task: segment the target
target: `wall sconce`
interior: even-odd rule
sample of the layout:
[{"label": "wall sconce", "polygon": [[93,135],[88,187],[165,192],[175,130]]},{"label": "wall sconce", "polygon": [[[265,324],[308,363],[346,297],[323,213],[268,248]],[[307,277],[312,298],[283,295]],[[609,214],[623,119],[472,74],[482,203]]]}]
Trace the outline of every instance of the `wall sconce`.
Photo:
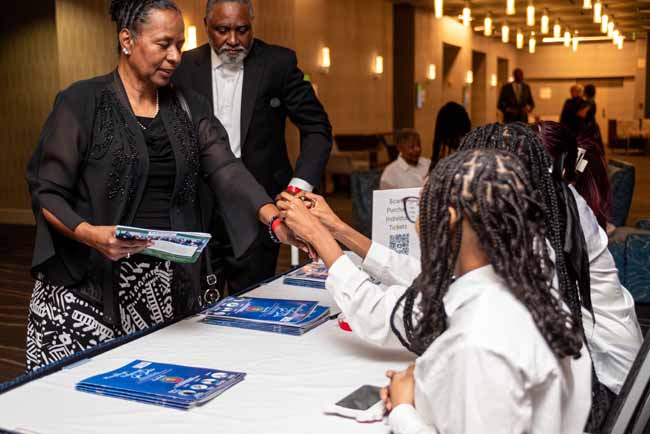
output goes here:
[{"label": "wall sconce", "polygon": [[434,0],[434,13],[436,18],[439,19],[443,17],[443,0]]},{"label": "wall sconce", "polygon": [[329,73],[329,70],[331,66],[330,48],[326,47],[321,48],[321,55],[320,68],[321,72],[325,74]]},{"label": "wall sconce", "polygon": [[466,74],[466,84],[472,84],[474,80],[473,79],[473,72],[472,70],[468,70]]},{"label": "wall sconce", "polygon": [[430,81],[432,81],[436,79],[436,65],[434,64],[430,64],[428,65],[427,74],[427,79]]},{"label": "wall sconce", "polygon": [[193,49],[197,47],[197,27],[195,26],[188,26],[187,31],[187,40],[184,47],[184,51]]},{"label": "wall sconce", "polygon": [[566,47],[570,47],[571,43],[571,33],[567,30],[565,30],[564,35],[564,40],[563,45]]},{"label": "wall sconce", "polygon": [[492,75],[491,73],[491,78],[490,83],[491,87],[497,87],[498,83],[497,79],[497,75],[493,73]]},{"label": "wall sconce", "polygon": [[503,43],[508,43],[509,41],[509,27],[505,21],[501,29],[501,38]]},{"label": "wall sconce", "polygon": [[383,74],[384,70],[384,61],[383,56],[377,55],[375,58],[374,66],[373,71],[375,78],[378,78]]}]

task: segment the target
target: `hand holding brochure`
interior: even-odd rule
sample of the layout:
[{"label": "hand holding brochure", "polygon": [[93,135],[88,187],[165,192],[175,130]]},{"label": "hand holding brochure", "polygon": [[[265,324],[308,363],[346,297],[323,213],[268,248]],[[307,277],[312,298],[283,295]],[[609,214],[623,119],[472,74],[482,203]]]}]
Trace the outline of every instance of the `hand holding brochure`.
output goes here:
[{"label": "hand holding brochure", "polygon": [[315,301],[288,300],[241,297],[227,297],[217,305],[204,311],[206,318],[202,321],[209,324],[242,328],[296,335],[301,335],[326,321],[329,314],[329,308],[320,305]]},{"label": "hand holding brochure", "polygon": [[124,226],[117,226],[116,231],[116,238],[126,240],[149,240],[154,242],[153,246],[146,249],[141,253],[163,259],[181,263],[195,263],[208,243],[211,237],[208,233],[153,230]]},{"label": "hand holding brochure", "polygon": [[245,373],[224,371],[218,370],[152,362],[140,360],[136,360],[120,368],[85,379],[76,385],[76,390],[113,397],[186,410],[204,403],[222,393],[245,378]]}]

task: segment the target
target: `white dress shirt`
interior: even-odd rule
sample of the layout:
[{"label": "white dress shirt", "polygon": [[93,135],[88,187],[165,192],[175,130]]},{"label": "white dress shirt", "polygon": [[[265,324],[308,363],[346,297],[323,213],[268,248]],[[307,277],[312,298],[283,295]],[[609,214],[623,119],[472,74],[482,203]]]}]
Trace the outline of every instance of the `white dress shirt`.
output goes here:
[{"label": "white dress shirt", "polygon": [[[634,300],[626,288],[621,285],[613,258],[609,252],[607,235],[599,225],[595,216],[582,197],[570,186],[575,197],[586,242],[589,258],[592,307],[596,318],[595,327],[590,312],[582,308],[584,333],[592,353],[595,371],[601,383],[618,395],[642,343],[643,339],[634,308]],[[330,290],[354,332],[364,340],[379,345],[400,345],[390,326],[390,316],[395,303],[420,272],[420,262],[408,256],[399,254],[377,243],[373,243],[361,267],[373,277],[388,287],[384,289],[375,285],[351,263],[339,260],[330,269],[331,285],[341,289],[336,291]],[[401,325],[401,311],[398,311],[396,324]],[[549,254],[554,257],[552,249]]]},{"label": "white dress shirt", "polygon": [[[578,361],[568,358],[558,361],[537,329],[528,310],[515,298],[489,265],[464,274],[452,284],[443,300],[449,323],[448,329],[415,361],[415,406],[399,405],[390,414],[389,421],[395,434],[442,433],[580,433],[586,423],[591,403],[591,362],[586,350]],[[363,279],[358,289],[366,296],[354,297],[355,290],[341,285],[354,284],[354,275],[366,275],[354,267],[349,258],[343,256],[331,267],[327,285],[358,335],[361,322],[352,319],[372,310],[370,317],[388,315],[404,287],[394,286],[384,289]],[[374,319],[369,327],[363,327],[363,337],[379,343],[390,334]],[[402,279],[379,264],[364,264],[372,267],[379,265],[388,280],[398,281]],[[407,273],[416,271],[413,262],[400,257]]]},{"label": "white dress shirt", "polygon": [[405,188],[422,187],[424,179],[429,172],[431,161],[425,157],[420,157],[416,166],[411,165],[406,162],[400,154],[396,160],[388,165],[383,172],[380,181],[380,189],[390,189]]},{"label": "white dress shirt", "polygon": [[572,186],[569,186],[575,198],[588,251],[590,272],[591,300],[596,320],[595,326],[590,312],[583,308],[583,324],[590,347],[596,373],[600,381],[615,393],[619,393],[643,341],[643,336],[639,326],[634,307],[634,299],[628,291],[620,282],[614,260],[608,249],[608,237],[605,231],[600,227],[594,214],[586,202]]},{"label": "white dress shirt", "polygon": [[214,50],[211,50],[212,74],[212,92],[213,98],[214,114],[219,120],[227,131],[231,149],[236,158],[241,158],[241,110],[244,67],[243,63],[235,64],[224,64]]},{"label": "white dress shirt", "polygon": [[[227,131],[232,152],[237,158],[241,158],[242,151],[241,134],[242,130],[241,125],[241,116],[242,98],[244,75],[244,66],[243,62],[238,64],[224,64],[214,50],[211,50],[212,92],[213,98],[214,114],[219,120]],[[312,192],[313,186],[308,182],[299,178],[292,178],[289,184],[302,190]]]}]

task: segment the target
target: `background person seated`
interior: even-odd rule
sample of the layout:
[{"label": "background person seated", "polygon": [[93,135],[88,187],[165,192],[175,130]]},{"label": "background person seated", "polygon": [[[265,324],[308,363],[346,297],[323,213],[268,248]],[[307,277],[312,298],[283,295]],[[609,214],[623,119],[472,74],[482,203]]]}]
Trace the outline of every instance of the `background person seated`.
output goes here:
[{"label": "background person seated", "polygon": [[388,189],[422,187],[425,176],[428,174],[431,161],[427,158],[421,157],[421,139],[419,133],[413,129],[403,129],[396,132],[396,145],[400,153],[397,159],[386,167],[380,179],[380,189]]}]

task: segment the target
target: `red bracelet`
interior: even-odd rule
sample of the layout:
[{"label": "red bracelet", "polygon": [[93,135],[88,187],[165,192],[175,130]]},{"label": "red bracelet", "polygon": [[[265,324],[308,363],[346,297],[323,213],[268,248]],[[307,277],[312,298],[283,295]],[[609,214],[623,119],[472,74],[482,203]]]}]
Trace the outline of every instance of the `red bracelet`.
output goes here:
[{"label": "red bracelet", "polygon": [[276,218],[271,224],[271,230],[273,231],[283,222],[278,218]]},{"label": "red bracelet", "polygon": [[286,192],[287,191],[292,194],[295,195],[301,192],[302,191],[300,188],[290,185],[286,188]]}]

